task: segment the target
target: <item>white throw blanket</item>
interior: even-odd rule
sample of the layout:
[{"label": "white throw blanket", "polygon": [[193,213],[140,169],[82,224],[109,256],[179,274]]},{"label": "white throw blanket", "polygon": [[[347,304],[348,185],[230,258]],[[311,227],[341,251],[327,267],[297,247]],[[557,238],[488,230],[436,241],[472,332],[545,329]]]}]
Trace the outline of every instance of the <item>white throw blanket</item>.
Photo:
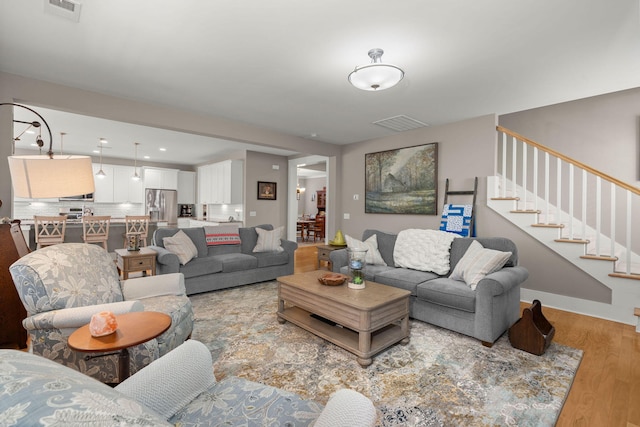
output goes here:
[{"label": "white throw blanket", "polygon": [[439,275],[444,275],[448,273],[450,269],[450,249],[453,239],[460,237],[459,235],[437,230],[413,229],[407,229],[399,232],[397,238],[394,249],[394,262],[397,266],[416,270],[433,272]]}]

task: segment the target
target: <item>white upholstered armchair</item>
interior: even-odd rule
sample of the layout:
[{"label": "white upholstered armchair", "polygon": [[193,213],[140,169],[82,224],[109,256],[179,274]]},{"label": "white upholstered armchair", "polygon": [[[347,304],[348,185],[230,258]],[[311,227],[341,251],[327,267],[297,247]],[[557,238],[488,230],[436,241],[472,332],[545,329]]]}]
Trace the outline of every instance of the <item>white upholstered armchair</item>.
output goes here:
[{"label": "white upholstered armchair", "polygon": [[193,313],[190,301],[186,295],[182,273],[136,278],[120,282],[117,269],[110,255],[100,246],[81,243],[67,243],[42,248],[21,258],[10,266],[10,272],[28,316],[22,323],[29,335],[31,352],[73,368],[106,383],[120,382],[117,355],[109,353],[96,355],[77,352],[68,347],[67,340],[70,334],[90,321],[92,314],[106,310],[118,314],[136,311],[158,311],[168,314],[172,320],[170,328],[157,338],[129,349],[130,363],[130,372],[134,373],[181,344],[190,336],[193,326]]}]

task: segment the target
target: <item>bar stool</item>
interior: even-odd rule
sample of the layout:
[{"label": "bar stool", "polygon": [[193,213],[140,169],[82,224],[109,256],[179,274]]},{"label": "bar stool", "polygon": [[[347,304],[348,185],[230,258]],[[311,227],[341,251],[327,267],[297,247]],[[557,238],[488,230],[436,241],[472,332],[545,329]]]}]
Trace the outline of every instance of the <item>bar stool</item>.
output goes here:
[{"label": "bar stool", "polygon": [[129,236],[135,234],[139,235],[140,246],[147,246],[148,228],[150,219],[149,215],[138,216],[126,215],[125,220],[124,248],[127,248],[129,240]]},{"label": "bar stool", "polygon": [[103,248],[108,251],[107,243],[108,241],[111,216],[82,216],[83,234],[84,243],[98,243],[102,244]]},{"label": "bar stool", "polygon": [[43,247],[63,243],[65,235],[67,215],[49,216],[40,216],[36,215],[34,217],[36,249],[39,249]]}]

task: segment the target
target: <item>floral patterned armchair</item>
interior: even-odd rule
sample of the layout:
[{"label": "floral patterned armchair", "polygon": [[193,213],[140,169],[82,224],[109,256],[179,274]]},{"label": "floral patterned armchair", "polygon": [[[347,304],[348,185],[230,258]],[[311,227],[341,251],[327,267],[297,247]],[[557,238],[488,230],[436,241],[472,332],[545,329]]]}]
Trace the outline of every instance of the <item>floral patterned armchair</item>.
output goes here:
[{"label": "floral patterned armchair", "polygon": [[0,424],[5,425],[33,426],[37,425],[98,427],[107,426],[237,426],[255,427],[270,426],[369,427],[376,423],[376,410],[371,400],[354,390],[342,389],[334,393],[325,406],[284,390],[231,376],[217,381],[213,374],[211,353],[205,345],[197,341],[187,340],[184,344],[144,368],[113,389],[79,373],[38,356],[15,350],[0,350]]},{"label": "floral patterned armchair", "polygon": [[111,256],[100,246],[81,243],[66,243],[39,249],[17,260],[9,268],[19,295],[28,315],[23,324],[30,337],[30,350],[34,353],[68,366],[106,383],[114,383],[122,381],[117,370],[118,362],[117,352],[90,354],[74,351],[68,347],[67,340],[70,334],[90,321],[92,315],[101,311],[112,311],[115,315],[136,311],[158,311],[168,314],[172,319],[172,324],[168,330],[158,337],[137,346],[129,348],[130,370],[132,374],[182,344],[190,335],[193,328],[193,313],[191,304],[185,292],[184,279],[181,273],[166,275],[135,278],[120,282],[116,266]]}]

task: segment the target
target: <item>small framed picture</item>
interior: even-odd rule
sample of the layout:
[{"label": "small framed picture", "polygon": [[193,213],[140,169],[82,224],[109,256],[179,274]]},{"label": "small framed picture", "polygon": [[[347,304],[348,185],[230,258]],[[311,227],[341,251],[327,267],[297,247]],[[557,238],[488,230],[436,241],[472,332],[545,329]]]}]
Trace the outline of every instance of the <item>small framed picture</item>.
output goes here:
[{"label": "small framed picture", "polygon": [[257,188],[258,193],[257,200],[276,200],[277,194],[277,184],[274,182],[268,182],[258,181],[258,190]]}]

